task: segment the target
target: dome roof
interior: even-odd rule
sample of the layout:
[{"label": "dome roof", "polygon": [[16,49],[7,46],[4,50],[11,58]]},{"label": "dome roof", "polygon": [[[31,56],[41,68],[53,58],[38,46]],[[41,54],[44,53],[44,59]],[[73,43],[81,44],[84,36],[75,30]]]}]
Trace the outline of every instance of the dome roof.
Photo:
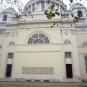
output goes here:
[{"label": "dome roof", "polygon": [[7,13],[5,12],[15,14],[18,13],[13,9],[15,8],[10,7],[2,11],[2,13]]},{"label": "dome roof", "polygon": [[79,8],[87,8],[83,6],[84,5],[80,3],[76,3],[72,5],[69,10],[71,10]]},{"label": "dome roof", "polygon": [[[31,0],[25,5],[24,10],[24,12],[30,10],[30,8],[33,9],[32,7],[34,7],[31,5],[37,4],[34,6],[37,11],[39,10],[40,11],[39,9],[41,9],[41,5],[39,4],[40,2],[40,0]],[[53,3],[57,6],[61,5],[59,6],[63,7],[63,9],[67,10],[67,6],[60,0],[51,0],[51,3]],[[50,1],[48,0],[41,0],[46,3],[46,4],[44,5],[47,5],[43,7],[45,7],[46,10],[48,8],[46,6],[48,6],[47,4],[50,4],[46,2]]]}]

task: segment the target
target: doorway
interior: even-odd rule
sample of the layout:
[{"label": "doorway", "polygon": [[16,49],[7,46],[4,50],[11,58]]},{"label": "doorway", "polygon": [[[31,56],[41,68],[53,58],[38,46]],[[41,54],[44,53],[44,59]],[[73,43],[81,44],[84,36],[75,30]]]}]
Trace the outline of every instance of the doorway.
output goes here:
[{"label": "doorway", "polygon": [[73,64],[66,64],[66,77],[69,78],[73,78],[72,65]]},{"label": "doorway", "polygon": [[11,77],[12,65],[13,64],[7,64],[6,75],[6,77]]}]

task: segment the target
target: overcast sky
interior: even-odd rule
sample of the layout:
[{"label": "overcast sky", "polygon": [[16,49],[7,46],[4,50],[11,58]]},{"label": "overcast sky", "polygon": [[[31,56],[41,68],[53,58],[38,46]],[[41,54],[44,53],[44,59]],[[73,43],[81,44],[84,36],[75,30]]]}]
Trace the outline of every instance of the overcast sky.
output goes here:
[{"label": "overcast sky", "polygon": [[[74,0],[74,4],[76,2],[80,2],[81,3],[85,6],[87,6],[87,1],[85,0]],[[63,1],[68,7],[68,9],[70,5],[69,0],[63,0]],[[24,4],[24,5],[29,1],[31,0],[21,0]]]}]

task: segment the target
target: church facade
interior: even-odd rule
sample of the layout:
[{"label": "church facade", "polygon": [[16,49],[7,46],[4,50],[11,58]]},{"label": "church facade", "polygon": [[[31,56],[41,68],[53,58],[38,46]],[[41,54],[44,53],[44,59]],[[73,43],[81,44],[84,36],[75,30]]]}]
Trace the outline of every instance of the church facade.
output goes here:
[{"label": "church facade", "polygon": [[[0,80],[8,78],[14,80],[21,80],[35,82],[35,81],[42,82],[67,82],[71,81],[80,82],[83,80],[87,80],[87,23],[87,10],[82,4],[78,3],[73,4],[68,11],[67,8],[65,4],[60,1],[62,0],[54,0],[50,2],[50,4],[54,3],[55,4],[55,8],[59,10],[62,14],[51,19],[48,19],[44,13],[45,9],[49,8],[48,1],[49,0],[44,0],[43,4],[37,0],[32,0],[28,2],[24,8],[24,13],[20,15],[17,15],[17,12],[12,8],[8,8],[4,10],[0,13]],[[71,12],[72,14],[80,16],[80,20],[76,23],[73,21],[73,17],[71,16]],[[32,13],[29,12],[32,11]]]}]

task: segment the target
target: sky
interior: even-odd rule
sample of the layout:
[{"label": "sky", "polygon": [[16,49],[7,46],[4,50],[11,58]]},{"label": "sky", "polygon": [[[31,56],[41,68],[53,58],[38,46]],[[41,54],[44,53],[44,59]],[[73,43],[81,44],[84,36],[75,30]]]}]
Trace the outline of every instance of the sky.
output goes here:
[{"label": "sky", "polygon": [[[87,7],[87,0],[74,0],[74,3],[77,2],[81,3],[85,6]],[[67,6],[68,9],[70,7],[70,3],[69,0],[63,0],[63,1]],[[31,0],[21,0],[24,4],[25,6],[27,2]]]}]

